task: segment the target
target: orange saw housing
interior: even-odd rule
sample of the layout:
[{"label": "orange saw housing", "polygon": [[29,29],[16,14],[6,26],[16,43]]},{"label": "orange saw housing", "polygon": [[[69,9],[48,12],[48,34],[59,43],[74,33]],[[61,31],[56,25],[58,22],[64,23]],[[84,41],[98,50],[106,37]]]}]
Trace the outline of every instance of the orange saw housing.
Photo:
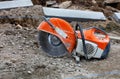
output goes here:
[{"label": "orange saw housing", "polygon": [[[64,37],[57,32],[56,31],[56,30],[51,27],[46,21],[41,22],[41,23],[37,29],[41,31],[43,31],[51,34],[54,35],[60,39],[66,48],[69,53],[73,53],[71,52],[76,48],[77,44],[77,40],[80,39],[81,39],[81,34],[79,30],[77,30],[75,31],[69,23],[62,19],[58,18],[50,18],[49,20],[55,28],[58,28],[63,31],[66,35],[66,37]],[[93,27],[94,28],[84,29],[83,31],[85,38],[85,40],[95,43],[98,47],[99,49],[104,51],[106,48],[106,47],[110,41],[109,36],[103,31],[97,28]],[[101,34],[99,35],[97,37],[97,34]]]}]

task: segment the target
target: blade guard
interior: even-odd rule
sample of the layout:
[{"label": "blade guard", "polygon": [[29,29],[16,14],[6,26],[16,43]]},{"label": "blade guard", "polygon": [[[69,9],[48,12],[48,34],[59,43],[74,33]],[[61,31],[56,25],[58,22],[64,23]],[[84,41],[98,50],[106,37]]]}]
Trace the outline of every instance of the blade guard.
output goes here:
[{"label": "blade guard", "polygon": [[56,32],[56,30],[51,27],[50,26],[47,22],[43,21],[38,27],[37,29],[40,31],[43,31],[54,35],[58,37],[62,42],[65,46],[69,53],[73,53],[72,52],[75,47],[76,43],[76,38],[75,33],[73,29],[69,23],[59,18],[50,18],[49,21],[57,28],[63,31],[64,31],[64,34],[65,32],[67,36],[65,37],[63,37],[64,35],[63,36]]}]

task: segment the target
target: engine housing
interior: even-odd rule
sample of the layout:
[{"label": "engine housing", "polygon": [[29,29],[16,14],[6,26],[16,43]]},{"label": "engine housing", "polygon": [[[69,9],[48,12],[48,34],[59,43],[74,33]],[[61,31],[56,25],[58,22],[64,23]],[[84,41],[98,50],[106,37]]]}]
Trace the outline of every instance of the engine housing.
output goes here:
[{"label": "engine housing", "polygon": [[[88,59],[93,58],[101,58],[103,51],[102,49],[98,48],[98,45],[90,41],[85,40],[85,42],[87,53]],[[83,48],[83,44],[81,39],[78,39],[77,42],[76,52],[81,55],[84,56],[85,56],[84,53]]]}]

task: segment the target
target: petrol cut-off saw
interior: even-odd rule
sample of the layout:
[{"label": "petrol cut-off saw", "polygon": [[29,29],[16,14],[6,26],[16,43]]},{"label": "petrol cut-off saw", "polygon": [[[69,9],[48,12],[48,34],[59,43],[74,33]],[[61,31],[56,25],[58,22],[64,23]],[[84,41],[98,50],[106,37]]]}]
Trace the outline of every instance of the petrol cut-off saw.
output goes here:
[{"label": "petrol cut-off saw", "polygon": [[62,19],[58,18],[49,18],[44,17],[44,21],[40,23],[39,28],[38,26],[39,34],[39,42],[41,47],[47,54],[47,55],[55,57],[59,57],[64,56],[68,53],[75,57],[76,61],[79,61],[79,56],[83,56],[87,59],[94,58],[103,59],[107,57],[110,49],[110,39],[106,32],[98,28],[94,27],[86,28],[87,29],[82,29],[80,24],[77,24],[76,26],[76,30],[74,30],[70,24],[66,21]]}]

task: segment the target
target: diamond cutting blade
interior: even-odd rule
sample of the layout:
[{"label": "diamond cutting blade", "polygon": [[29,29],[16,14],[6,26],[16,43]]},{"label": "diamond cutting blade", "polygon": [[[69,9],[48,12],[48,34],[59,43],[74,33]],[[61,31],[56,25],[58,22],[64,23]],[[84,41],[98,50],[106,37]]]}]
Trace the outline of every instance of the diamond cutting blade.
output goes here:
[{"label": "diamond cutting blade", "polygon": [[59,38],[53,35],[46,32],[40,31],[39,34],[39,43],[41,47],[47,54],[48,55],[54,57],[61,57],[67,54],[67,49],[66,48]]}]

